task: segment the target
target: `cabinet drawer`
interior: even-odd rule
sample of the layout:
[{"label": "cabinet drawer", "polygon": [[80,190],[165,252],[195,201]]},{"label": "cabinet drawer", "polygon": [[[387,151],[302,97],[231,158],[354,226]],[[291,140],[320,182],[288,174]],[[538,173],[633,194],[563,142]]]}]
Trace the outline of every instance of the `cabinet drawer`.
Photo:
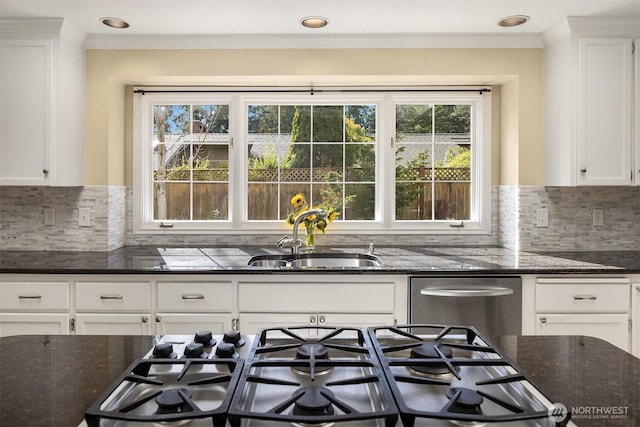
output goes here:
[{"label": "cabinet drawer", "polygon": [[628,312],[630,307],[630,285],[628,279],[537,279],[536,284],[536,312]]},{"label": "cabinet drawer", "polygon": [[6,282],[0,284],[0,309],[4,310],[33,311],[67,311],[69,308],[69,286],[67,282]]},{"label": "cabinet drawer", "polygon": [[120,282],[116,283],[108,282],[78,282],[76,285],[76,309],[79,311],[150,311],[150,284],[138,282]]},{"label": "cabinet drawer", "polygon": [[394,282],[378,283],[315,282],[297,283],[255,283],[239,282],[239,310],[250,312],[311,312],[372,313],[393,313],[395,305],[395,286]]},{"label": "cabinet drawer", "polygon": [[177,283],[172,282],[157,283],[157,302],[158,310],[164,312],[228,312],[232,311],[233,305],[233,288],[230,282]]}]

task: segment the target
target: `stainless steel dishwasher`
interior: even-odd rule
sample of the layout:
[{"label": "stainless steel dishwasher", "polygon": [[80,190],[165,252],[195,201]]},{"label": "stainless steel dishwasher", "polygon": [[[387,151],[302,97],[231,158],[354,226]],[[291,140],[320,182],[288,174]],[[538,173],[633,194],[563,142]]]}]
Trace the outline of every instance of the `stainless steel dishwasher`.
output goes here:
[{"label": "stainless steel dishwasher", "polygon": [[521,278],[509,276],[489,277],[485,276],[477,277],[455,277],[410,277],[409,308],[410,323],[420,323],[473,326],[485,335],[510,335],[522,333],[522,299]]}]

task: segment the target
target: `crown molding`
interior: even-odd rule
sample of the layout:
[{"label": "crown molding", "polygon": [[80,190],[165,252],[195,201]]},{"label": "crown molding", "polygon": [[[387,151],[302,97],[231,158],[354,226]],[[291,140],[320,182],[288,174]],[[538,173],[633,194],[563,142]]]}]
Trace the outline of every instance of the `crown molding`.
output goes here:
[{"label": "crown molding", "polygon": [[540,34],[434,34],[430,35],[416,34],[394,34],[390,35],[370,34],[346,35],[320,35],[294,36],[281,34],[283,35],[147,35],[136,36],[120,35],[89,35],[86,40],[86,49],[328,49],[423,48],[543,48],[543,41]]},{"label": "crown molding", "polygon": [[3,36],[14,36],[37,35],[58,35],[62,27],[64,20],[63,18],[0,18],[0,34]]}]

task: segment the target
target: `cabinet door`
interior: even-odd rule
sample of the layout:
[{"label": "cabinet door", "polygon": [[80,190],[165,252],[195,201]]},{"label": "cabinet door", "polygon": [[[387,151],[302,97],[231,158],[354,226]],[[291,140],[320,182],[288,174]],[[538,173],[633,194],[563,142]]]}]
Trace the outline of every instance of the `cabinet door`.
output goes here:
[{"label": "cabinet door", "polygon": [[150,319],[150,314],[147,313],[143,314],[77,314],[76,319],[76,333],[80,335],[150,335],[152,332],[152,323]]},{"label": "cabinet door", "polygon": [[169,334],[176,335],[191,335],[198,331],[207,330],[211,331],[215,335],[220,335],[227,331],[232,329],[232,318],[231,314],[175,314],[159,313],[155,316],[156,328],[156,334],[161,335],[165,335]]},{"label": "cabinet door", "polygon": [[125,283],[121,282],[76,282],[76,308],[78,311],[101,312],[147,312],[151,311],[151,284],[144,282],[129,282]]},{"label": "cabinet door", "polygon": [[579,335],[590,336],[602,339],[611,343],[626,351],[629,351],[629,342],[630,338],[629,329],[629,318],[627,314],[537,314],[536,335]]},{"label": "cabinet door", "polygon": [[159,312],[230,312],[233,307],[233,286],[231,282],[212,282],[194,283],[158,282],[157,287],[157,306]]},{"label": "cabinet door", "polygon": [[69,333],[69,314],[29,313],[4,313],[0,315],[0,336],[25,335],[56,335]]},{"label": "cabinet door", "polygon": [[633,353],[636,357],[640,357],[640,280],[638,283],[634,283],[632,289],[632,335]]},{"label": "cabinet door", "polygon": [[52,126],[53,104],[52,94],[53,76],[53,40],[3,40],[0,46],[0,102],[0,173],[0,185],[50,185],[50,174],[44,172],[50,170],[51,147],[53,138]]},{"label": "cabinet door", "polygon": [[[240,333],[255,334],[260,329],[264,328],[298,326],[314,326],[318,324],[318,317],[317,313],[240,313],[239,317]],[[311,329],[299,331],[299,335],[306,337],[317,336],[317,331]]]},{"label": "cabinet door", "polygon": [[340,313],[320,313],[317,320],[319,325],[334,326],[340,326],[345,327],[347,326],[364,328],[372,326],[394,325],[394,315],[390,314],[362,314]]},{"label": "cabinet door", "polygon": [[[635,149],[635,184],[640,186],[640,53],[636,52],[635,55],[635,78],[634,76],[635,84]],[[635,48],[640,50],[640,39],[635,39]]]},{"label": "cabinet door", "polygon": [[633,113],[633,71],[632,38],[579,38],[578,43],[578,100],[577,131],[578,177],[577,181],[579,185],[631,185]]}]

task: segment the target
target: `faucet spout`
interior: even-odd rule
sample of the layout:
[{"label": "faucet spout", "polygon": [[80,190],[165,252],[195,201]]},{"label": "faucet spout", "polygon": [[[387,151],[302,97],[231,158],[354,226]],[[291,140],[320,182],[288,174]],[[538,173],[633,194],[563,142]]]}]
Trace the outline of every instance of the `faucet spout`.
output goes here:
[{"label": "faucet spout", "polygon": [[292,255],[297,256],[300,248],[303,244],[301,239],[299,239],[298,234],[298,229],[301,222],[307,218],[315,215],[319,218],[322,219],[326,217],[327,213],[324,209],[312,209],[305,211],[301,212],[297,217],[293,225],[292,239],[287,238],[287,236],[283,236],[276,244],[277,246],[282,248],[286,247],[290,247],[292,251]]}]

